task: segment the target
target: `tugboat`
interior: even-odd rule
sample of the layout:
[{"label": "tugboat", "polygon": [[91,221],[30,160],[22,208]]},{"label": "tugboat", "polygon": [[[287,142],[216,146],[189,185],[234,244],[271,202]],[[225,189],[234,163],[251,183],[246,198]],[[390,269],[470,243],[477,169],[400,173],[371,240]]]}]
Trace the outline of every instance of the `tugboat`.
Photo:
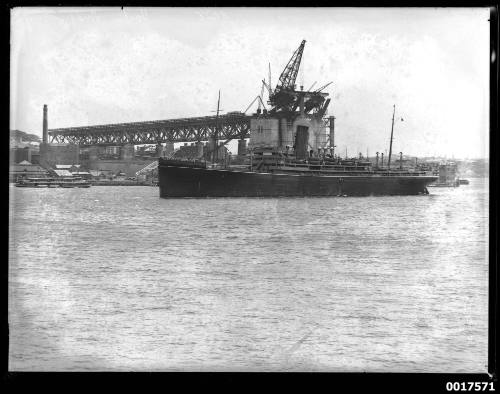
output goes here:
[{"label": "tugboat", "polygon": [[295,83],[305,43],[305,39],[295,52],[282,73],[275,89],[271,89],[270,81],[262,83],[268,88],[270,109],[261,111],[262,97],[256,114],[250,117],[250,143],[246,166],[232,166],[218,159],[219,145],[218,141],[220,93],[218,102],[215,132],[210,141],[212,158],[211,162],[199,160],[194,161],[160,158],[158,166],[159,174],[160,198],[183,197],[268,197],[291,196],[359,196],[382,195],[409,195],[428,194],[426,186],[437,180],[438,176],[415,169],[402,169],[401,162],[398,169],[391,169],[392,142],[395,108],[393,112],[389,155],[387,167],[379,166],[378,155],[375,165],[364,158],[342,159],[334,153],[334,116],[328,117],[329,138],[326,131],[327,127],[324,117],[330,101],[328,93],[322,92],[331,82],[314,91],[295,90]]}]

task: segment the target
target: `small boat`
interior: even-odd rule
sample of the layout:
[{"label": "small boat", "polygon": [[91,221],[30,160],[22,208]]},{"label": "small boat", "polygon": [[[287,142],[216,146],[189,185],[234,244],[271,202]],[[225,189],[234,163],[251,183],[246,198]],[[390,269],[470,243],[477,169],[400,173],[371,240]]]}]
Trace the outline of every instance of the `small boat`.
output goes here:
[{"label": "small boat", "polygon": [[459,179],[459,184],[462,185],[467,185],[469,184],[469,180],[465,179]]},{"label": "small boat", "polygon": [[76,187],[81,188],[89,188],[92,184],[88,181],[84,180],[80,177],[61,177],[59,178],[23,178],[19,179],[15,186],[18,187],[46,188],[56,188],[60,187],[67,188],[72,188]]},{"label": "small boat", "polygon": [[18,182],[14,185],[17,187],[27,187],[40,188],[44,188],[48,187],[51,181],[51,178],[23,178],[18,180]]},{"label": "small boat", "polygon": [[64,177],[62,181],[58,184],[62,187],[67,188],[72,188],[76,187],[81,188],[87,188],[91,186],[91,183],[85,180],[80,177]]}]

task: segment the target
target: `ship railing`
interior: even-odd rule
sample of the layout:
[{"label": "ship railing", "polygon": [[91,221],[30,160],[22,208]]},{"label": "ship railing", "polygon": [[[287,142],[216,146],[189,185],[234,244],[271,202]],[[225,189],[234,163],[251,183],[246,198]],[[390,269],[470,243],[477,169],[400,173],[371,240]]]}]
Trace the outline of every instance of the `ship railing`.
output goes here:
[{"label": "ship railing", "polygon": [[373,172],[378,175],[389,176],[399,176],[403,175],[408,176],[418,176],[427,175],[427,173],[422,171],[403,171],[405,170],[399,171],[382,171],[378,170]]},{"label": "ship railing", "polygon": [[338,174],[340,173],[351,176],[364,176],[368,175],[373,176],[416,176],[431,175],[427,173],[420,171],[395,171],[381,170],[365,169],[359,168],[355,169],[346,167],[341,167],[337,169],[333,168],[310,168],[306,166],[288,166],[294,169],[290,171],[300,172],[302,168],[303,173],[314,174]]}]

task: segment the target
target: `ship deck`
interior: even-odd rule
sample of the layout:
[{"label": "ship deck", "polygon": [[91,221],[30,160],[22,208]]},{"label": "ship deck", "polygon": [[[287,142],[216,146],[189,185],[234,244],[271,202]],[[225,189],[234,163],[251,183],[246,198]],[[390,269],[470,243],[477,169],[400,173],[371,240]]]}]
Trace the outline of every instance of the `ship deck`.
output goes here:
[{"label": "ship deck", "polygon": [[306,165],[291,165],[275,166],[265,170],[250,170],[249,165],[236,165],[232,166],[214,165],[202,162],[181,161],[177,160],[171,163],[165,161],[161,161],[159,166],[169,166],[205,169],[211,171],[224,171],[239,172],[261,174],[289,175],[334,176],[353,176],[376,177],[389,176],[410,177],[429,176],[428,173],[421,171],[414,171],[403,169],[367,169],[363,167],[312,164]]}]

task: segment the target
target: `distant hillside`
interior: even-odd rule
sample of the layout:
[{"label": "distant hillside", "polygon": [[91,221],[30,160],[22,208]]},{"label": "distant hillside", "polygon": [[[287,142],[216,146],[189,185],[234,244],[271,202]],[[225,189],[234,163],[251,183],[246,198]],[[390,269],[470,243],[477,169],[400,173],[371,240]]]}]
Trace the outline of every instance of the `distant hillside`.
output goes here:
[{"label": "distant hillside", "polygon": [[18,140],[22,138],[23,141],[28,142],[41,142],[41,140],[39,136],[32,134],[27,133],[19,130],[10,130],[10,137],[15,139]]}]

